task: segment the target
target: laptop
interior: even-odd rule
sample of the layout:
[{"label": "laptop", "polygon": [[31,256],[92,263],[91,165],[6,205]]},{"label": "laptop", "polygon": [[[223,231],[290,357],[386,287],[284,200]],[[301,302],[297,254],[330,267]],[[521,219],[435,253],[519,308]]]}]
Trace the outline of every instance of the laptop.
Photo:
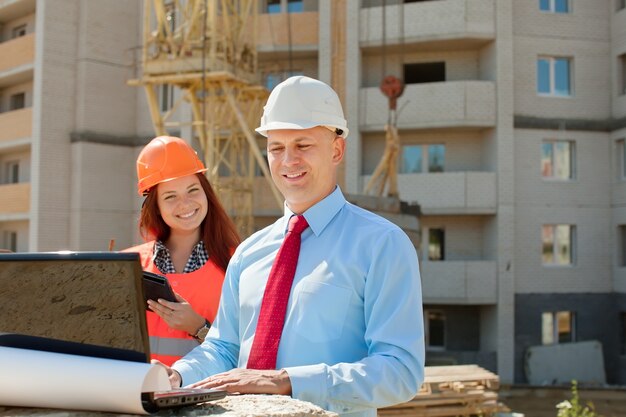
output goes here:
[{"label": "laptop", "polygon": [[[143,273],[137,253],[107,252],[42,252],[0,254],[0,346],[32,349],[60,353],[148,363],[150,359],[149,340],[146,323],[143,284]],[[146,393],[142,397],[143,407],[149,412],[155,412],[160,409],[185,406],[223,398],[228,394],[224,391],[209,389],[183,389]]]}]

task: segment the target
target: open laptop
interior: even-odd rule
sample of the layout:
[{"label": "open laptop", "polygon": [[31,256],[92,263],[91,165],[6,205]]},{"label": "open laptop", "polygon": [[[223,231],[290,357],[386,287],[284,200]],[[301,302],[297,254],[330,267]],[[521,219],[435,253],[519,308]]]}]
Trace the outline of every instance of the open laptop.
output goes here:
[{"label": "open laptop", "polygon": [[[142,281],[143,274],[137,253],[105,252],[42,252],[0,254],[0,346],[12,347],[139,362],[149,362],[150,355]],[[152,412],[165,408],[185,406],[222,398],[226,396],[226,391],[207,389],[179,389],[170,391],[146,393],[142,399],[145,411]]]}]

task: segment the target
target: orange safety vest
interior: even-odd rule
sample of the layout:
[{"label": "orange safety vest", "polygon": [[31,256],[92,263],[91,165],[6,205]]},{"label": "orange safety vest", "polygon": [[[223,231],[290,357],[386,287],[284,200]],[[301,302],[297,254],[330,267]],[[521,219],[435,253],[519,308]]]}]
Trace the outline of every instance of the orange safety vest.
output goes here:
[{"label": "orange safety vest", "polygon": [[[224,272],[209,259],[201,268],[190,273],[183,273],[165,274],[173,290],[189,302],[196,312],[207,319],[210,323],[214,321],[218,308],[224,276]],[[148,332],[150,339],[151,358],[156,359],[169,366],[197,346],[199,342],[185,331],[171,329],[163,319],[150,310],[146,310]],[[153,250],[155,241],[151,241],[125,250],[123,252],[139,252],[142,266],[144,270],[163,275],[153,262]]]}]

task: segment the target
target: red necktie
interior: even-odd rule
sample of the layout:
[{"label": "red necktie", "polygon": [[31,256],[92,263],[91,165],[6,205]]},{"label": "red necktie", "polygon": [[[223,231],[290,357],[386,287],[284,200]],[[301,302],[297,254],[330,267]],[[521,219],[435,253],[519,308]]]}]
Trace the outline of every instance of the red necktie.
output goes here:
[{"label": "red necktie", "polygon": [[275,259],[271,269],[264,293],[257,326],[247,365],[247,369],[275,369],[278,349],[283,328],[288,301],[299,255],[301,239],[300,235],[308,226],[306,219],[302,215],[290,217],[288,231]]}]

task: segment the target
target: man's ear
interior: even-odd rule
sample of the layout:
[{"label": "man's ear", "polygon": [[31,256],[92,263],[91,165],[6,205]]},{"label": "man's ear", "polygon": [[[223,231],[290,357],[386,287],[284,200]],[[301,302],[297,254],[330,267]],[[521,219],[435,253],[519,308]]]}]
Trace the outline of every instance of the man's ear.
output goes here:
[{"label": "man's ear", "polygon": [[340,163],[344,156],[346,143],[345,145],[345,140],[346,139],[341,136],[336,136],[333,142],[333,161],[336,165]]}]

